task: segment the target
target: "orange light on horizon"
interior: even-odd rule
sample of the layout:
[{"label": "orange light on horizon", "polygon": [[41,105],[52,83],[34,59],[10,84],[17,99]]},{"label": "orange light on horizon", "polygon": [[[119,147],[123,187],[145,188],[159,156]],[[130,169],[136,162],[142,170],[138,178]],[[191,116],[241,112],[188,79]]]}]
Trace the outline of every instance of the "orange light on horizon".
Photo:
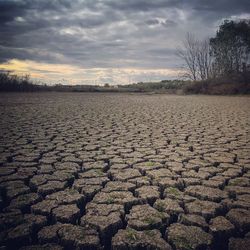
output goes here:
[{"label": "orange light on horizon", "polygon": [[140,76],[144,79],[148,79],[155,76],[159,76],[163,79],[169,76],[173,77],[177,77],[184,72],[179,69],[171,69],[167,68],[163,69],[159,68],[159,69],[131,68],[83,68],[79,66],[64,64],[56,64],[42,63],[30,60],[24,60],[12,59],[5,63],[0,64],[0,70],[10,71],[11,72],[18,75],[24,75],[28,74],[32,79],[45,81],[56,82],[62,81],[68,82],[74,84],[85,81],[89,83],[102,83],[106,82],[111,78],[118,84],[124,84],[129,83],[131,79],[136,79],[140,78]]}]

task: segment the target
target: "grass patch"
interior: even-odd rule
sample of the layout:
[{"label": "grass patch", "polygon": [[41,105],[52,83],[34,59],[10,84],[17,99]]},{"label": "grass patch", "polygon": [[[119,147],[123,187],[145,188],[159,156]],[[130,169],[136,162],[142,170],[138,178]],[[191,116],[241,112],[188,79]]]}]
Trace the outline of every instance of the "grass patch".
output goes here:
[{"label": "grass patch", "polygon": [[175,247],[178,249],[188,250],[192,250],[194,249],[193,247],[187,239],[183,237],[176,237],[174,240]]},{"label": "grass patch", "polygon": [[164,212],[165,210],[165,204],[162,202],[160,201],[155,204],[156,209],[160,212]]},{"label": "grass patch", "polygon": [[152,225],[158,222],[155,220],[157,219],[150,217],[146,218],[142,221],[150,225]]},{"label": "grass patch", "polygon": [[167,189],[167,191],[168,193],[178,197],[178,195],[179,197],[181,193],[179,189],[177,188],[171,187]]},{"label": "grass patch", "polygon": [[240,179],[234,179],[230,181],[229,186],[237,186],[243,181]]},{"label": "grass patch", "polygon": [[102,169],[95,169],[94,171],[99,175],[103,175],[103,173],[104,173]]},{"label": "grass patch", "polygon": [[114,199],[111,197],[110,197],[106,200],[107,204],[113,204],[114,203]]},{"label": "grass patch", "polygon": [[134,229],[130,228],[129,227],[126,231],[127,235],[126,235],[129,240],[133,241],[137,239],[136,235],[136,231]]},{"label": "grass patch", "polygon": [[144,230],[145,234],[151,237],[154,237],[155,236],[155,232],[151,230],[145,230],[145,232]]},{"label": "grass patch", "polygon": [[158,217],[162,219],[162,221],[165,217],[165,216],[164,212],[160,212],[159,210],[158,215]]},{"label": "grass patch", "polygon": [[146,164],[144,165],[149,166],[154,166],[156,164],[153,162],[146,162]]}]

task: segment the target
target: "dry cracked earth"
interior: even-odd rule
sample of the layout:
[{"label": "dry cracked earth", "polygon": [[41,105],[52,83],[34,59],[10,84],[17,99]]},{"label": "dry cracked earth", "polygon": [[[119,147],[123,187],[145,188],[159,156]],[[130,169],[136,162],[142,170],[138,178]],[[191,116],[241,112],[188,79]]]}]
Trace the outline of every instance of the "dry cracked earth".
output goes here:
[{"label": "dry cracked earth", "polygon": [[180,96],[124,94],[40,93],[38,94],[0,94],[0,210],[0,249],[44,250],[55,249],[163,249],[216,249],[245,250],[250,248],[250,158],[249,129],[250,97]]}]

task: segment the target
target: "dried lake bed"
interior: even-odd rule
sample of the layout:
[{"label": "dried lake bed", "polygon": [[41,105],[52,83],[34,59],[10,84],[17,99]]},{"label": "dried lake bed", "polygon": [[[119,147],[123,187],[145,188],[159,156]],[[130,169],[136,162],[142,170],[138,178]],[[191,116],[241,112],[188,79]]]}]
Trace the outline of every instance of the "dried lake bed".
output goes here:
[{"label": "dried lake bed", "polygon": [[0,249],[46,250],[53,249],[189,249],[250,249],[250,137],[249,133],[250,97],[152,95],[134,94],[82,93],[30,93],[28,94],[0,94],[0,240]]}]

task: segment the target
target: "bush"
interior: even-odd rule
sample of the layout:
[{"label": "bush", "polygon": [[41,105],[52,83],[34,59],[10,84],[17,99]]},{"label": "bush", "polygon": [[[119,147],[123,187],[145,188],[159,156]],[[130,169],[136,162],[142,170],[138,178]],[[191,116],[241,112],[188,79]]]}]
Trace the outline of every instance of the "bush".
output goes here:
[{"label": "bush", "polygon": [[250,94],[250,82],[245,82],[243,79],[242,82],[239,78],[232,76],[231,77],[227,76],[229,77],[224,77],[202,81],[196,82],[191,83],[183,88],[183,92],[186,94],[199,94],[218,95],[224,95],[245,94]]},{"label": "bush", "polygon": [[126,85],[120,85],[119,88],[122,89],[122,88],[125,89],[129,90],[133,92],[169,92],[174,93],[176,89],[177,90],[180,89],[185,85],[188,83],[186,81],[176,80],[163,80],[159,82],[142,82]]},{"label": "bush", "polygon": [[36,91],[38,90],[42,87],[31,82],[28,75],[24,76],[11,75],[11,74],[4,72],[0,72],[0,90],[1,92],[6,91],[16,92],[29,91],[27,92]]}]

